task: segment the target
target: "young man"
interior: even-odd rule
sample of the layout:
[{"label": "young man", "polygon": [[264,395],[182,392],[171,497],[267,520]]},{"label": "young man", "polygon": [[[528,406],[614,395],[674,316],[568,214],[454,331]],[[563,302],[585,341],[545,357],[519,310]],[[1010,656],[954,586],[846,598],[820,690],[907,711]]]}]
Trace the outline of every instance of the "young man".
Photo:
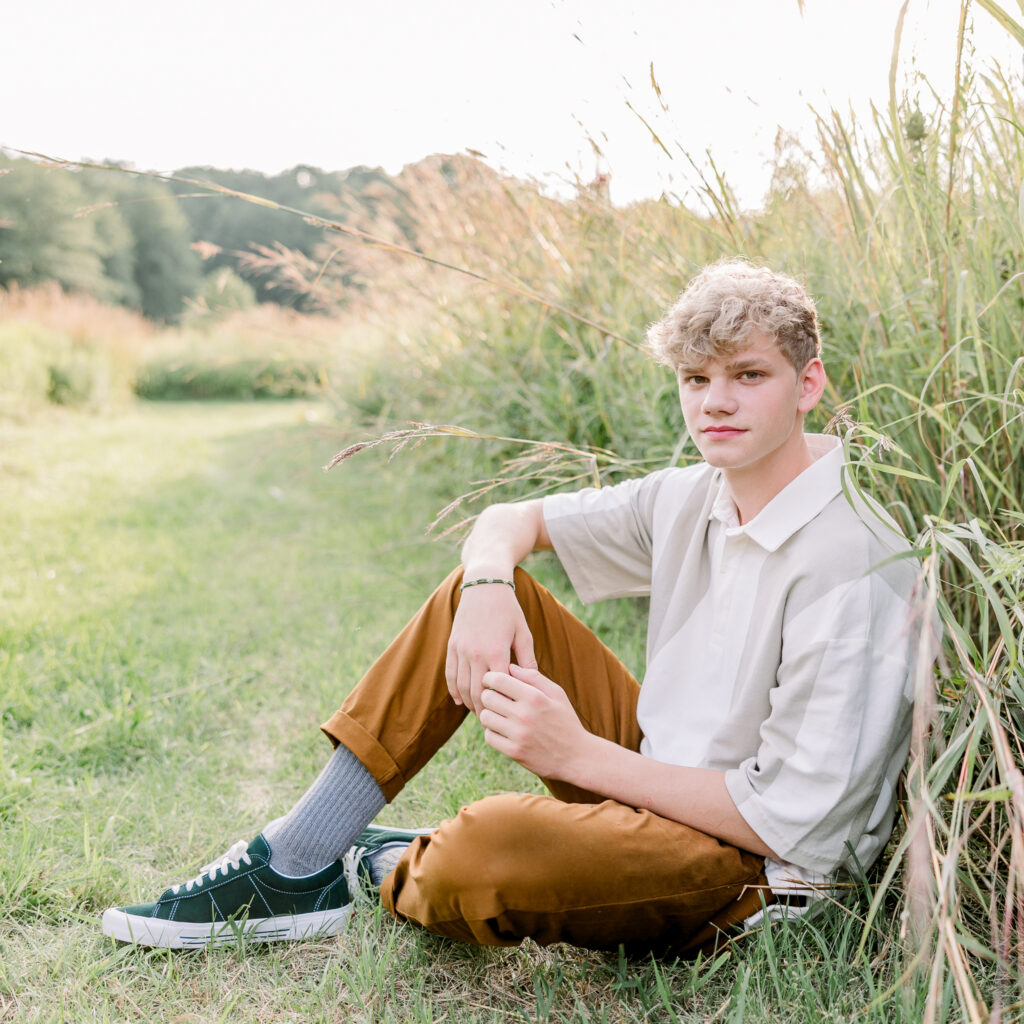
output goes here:
[{"label": "young man", "polygon": [[[462,549],[464,566],[445,581],[322,728],[337,746],[324,771],[293,810],[154,903],[106,911],[103,931],[121,940],[172,946],[232,940],[241,929],[268,940],[341,930],[360,872],[376,885],[389,912],[446,936],[483,944],[568,941],[586,947],[645,946],[691,954],[775,902],[802,908],[847,867],[873,863],[891,831],[897,780],[907,753],[915,640],[911,602],[916,574],[902,538],[876,508],[843,492],[843,453],[837,440],[803,433],[804,418],[820,400],[825,384],[814,305],[796,281],[743,262],[724,262],[704,270],[647,336],[657,357],[676,371],[685,424],[704,461],[612,486],[486,509]],[[428,835],[365,828],[471,712],[479,718],[486,742],[543,779],[552,796],[506,794],[475,802]],[[651,599],[644,688],[597,638],[517,565],[533,550],[554,548],[582,600],[649,595]]]}]

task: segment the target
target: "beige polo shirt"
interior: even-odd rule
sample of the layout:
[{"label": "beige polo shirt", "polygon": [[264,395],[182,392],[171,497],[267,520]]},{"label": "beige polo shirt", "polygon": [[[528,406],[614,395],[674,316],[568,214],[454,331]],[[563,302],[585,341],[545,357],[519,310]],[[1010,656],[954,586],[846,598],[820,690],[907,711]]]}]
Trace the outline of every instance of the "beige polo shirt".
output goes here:
[{"label": "beige polo shirt", "polygon": [[909,548],[890,520],[862,498],[843,493],[843,452],[837,438],[809,437],[816,461],[772,500],[755,519],[741,526],[721,473],[705,464],[666,470],[606,488],[550,496],[544,500],[544,519],[556,552],[583,602],[622,596],[650,596],[646,670],[638,707],[643,754],[662,762],[724,770],[728,791],[748,824],[783,860],[766,865],[773,887],[784,888],[787,875],[818,882],[848,862],[851,848],[863,868],[875,861],[892,829],[896,784],[908,750],[912,693],[911,668],[916,645],[912,601],[917,575],[916,561],[892,556]]}]

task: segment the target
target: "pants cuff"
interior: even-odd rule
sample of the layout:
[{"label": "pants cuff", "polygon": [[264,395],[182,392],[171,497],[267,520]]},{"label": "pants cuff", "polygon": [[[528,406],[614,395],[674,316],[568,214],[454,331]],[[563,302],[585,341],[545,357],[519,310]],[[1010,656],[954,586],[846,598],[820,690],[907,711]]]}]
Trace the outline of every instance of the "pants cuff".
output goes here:
[{"label": "pants cuff", "polygon": [[387,802],[391,802],[404,787],[405,781],[398,766],[380,743],[357,722],[340,709],[319,727],[331,740],[334,745],[343,745],[361,762],[375,779]]}]

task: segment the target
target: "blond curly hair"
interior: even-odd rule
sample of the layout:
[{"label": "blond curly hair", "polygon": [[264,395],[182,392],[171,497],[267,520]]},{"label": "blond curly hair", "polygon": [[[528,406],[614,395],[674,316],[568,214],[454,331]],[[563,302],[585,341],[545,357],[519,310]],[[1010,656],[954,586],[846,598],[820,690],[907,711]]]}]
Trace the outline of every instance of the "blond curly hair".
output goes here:
[{"label": "blond curly hair", "polygon": [[726,259],[709,266],[693,279],[662,319],[649,326],[646,337],[651,350],[658,361],[674,369],[682,365],[700,365],[708,360],[729,357],[745,346],[752,331],[760,330],[776,338],[782,352],[799,373],[811,359],[820,357],[821,347],[816,308],[803,286],[794,279],[740,259]]}]

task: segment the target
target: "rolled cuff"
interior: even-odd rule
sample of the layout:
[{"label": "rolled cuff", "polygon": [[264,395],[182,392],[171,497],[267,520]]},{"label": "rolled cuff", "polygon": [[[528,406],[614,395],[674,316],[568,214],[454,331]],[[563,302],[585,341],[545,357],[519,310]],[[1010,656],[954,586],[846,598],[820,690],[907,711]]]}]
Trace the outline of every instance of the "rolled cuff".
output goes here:
[{"label": "rolled cuff", "polygon": [[[817,873],[831,875],[842,863],[845,858],[845,845],[841,846],[842,852],[839,856],[831,855],[819,849],[813,850],[794,842],[792,833],[787,833],[779,828],[780,814],[772,810],[750,782],[743,765],[725,772],[725,782],[727,790],[740,814],[755,833],[780,859]],[[793,806],[787,801],[786,807]]]},{"label": "rolled cuff", "polygon": [[330,738],[334,746],[343,745],[361,762],[375,779],[387,802],[391,802],[405,786],[405,780],[397,764],[380,743],[356,721],[340,709],[319,727]]}]

